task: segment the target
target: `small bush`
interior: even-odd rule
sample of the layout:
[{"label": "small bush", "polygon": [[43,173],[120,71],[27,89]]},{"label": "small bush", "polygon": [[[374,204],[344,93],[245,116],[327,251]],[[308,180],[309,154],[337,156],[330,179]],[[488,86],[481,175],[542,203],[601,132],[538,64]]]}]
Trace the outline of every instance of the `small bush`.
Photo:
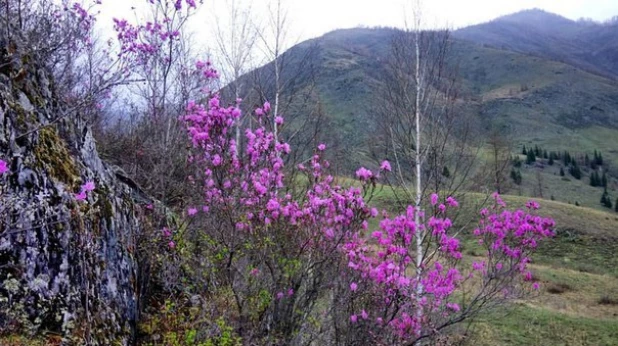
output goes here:
[{"label": "small bush", "polygon": [[553,283],[549,285],[548,284],[547,291],[548,293],[553,294],[562,294],[573,289],[572,288],[571,286],[565,283]]},{"label": "small bush", "polygon": [[618,305],[618,298],[616,298],[605,295],[600,298],[599,297],[598,304],[601,305]]}]

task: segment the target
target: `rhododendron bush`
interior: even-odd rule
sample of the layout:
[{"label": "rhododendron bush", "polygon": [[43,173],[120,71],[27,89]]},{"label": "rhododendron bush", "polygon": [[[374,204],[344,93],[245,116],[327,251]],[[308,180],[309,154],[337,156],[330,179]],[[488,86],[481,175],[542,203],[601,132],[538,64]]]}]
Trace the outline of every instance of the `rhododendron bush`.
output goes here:
[{"label": "rhododendron bush", "polygon": [[[275,120],[279,126],[284,121],[280,114],[273,114],[268,101],[253,111],[254,127],[245,129],[242,148],[237,145],[233,129],[241,115],[239,99],[232,106],[225,106],[218,93],[210,92],[203,103],[190,102],[183,118],[194,149],[189,160],[200,172],[192,178],[201,196],[187,212],[193,220],[191,226],[204,233],[207,239],[204,246],[212,263],[210,294],[227,303],[213,308],[213,317],[225,316],[246,343],[306,344],[317,341],[330,344],[409,344],[432,338],[448,326],[474,316],[482,309],[525,294],[538,287],[528,269],[531,255],[540,241],[552,235],[553,220],[534,215],[538,205],[534,202],[528,203],[525,210],[509,211],[499,195],[494,195],[494,205],[480,212],[478,226],[475,230],[461,230],[453,226],[449,213],[460,205],[453,197],[432,195],[425,211],[411,206],[398,216],[371,207],[368,202],[382,175],[389,174],[392,166],[385,160],[377,172],[361,167],[357,172],[358,184],[346,187],[336,183],[336,179],[328,173],[329,163],[321,158],[327,146],[320,144],[312,156],[297,167],[284,167],[284,158],[293,149],[284,142],[277,142],[272,130]],[[464,233],[475,238],[486,253],[477,258],[465,258],[457,235]],[[283,175],[293,169],[303,172],[305,178],[293,181],[294,187],[307,186],[301,195],[291,194]],[[198,68],[207,82],[217,76],[209,63],[198,63]],[[421,266],[417,263],[414,243],[419,231],[424,243]],[[377,227],[369,227],[371,219],[376,219]],[[421,223],[414,222],[418,214]]]}]

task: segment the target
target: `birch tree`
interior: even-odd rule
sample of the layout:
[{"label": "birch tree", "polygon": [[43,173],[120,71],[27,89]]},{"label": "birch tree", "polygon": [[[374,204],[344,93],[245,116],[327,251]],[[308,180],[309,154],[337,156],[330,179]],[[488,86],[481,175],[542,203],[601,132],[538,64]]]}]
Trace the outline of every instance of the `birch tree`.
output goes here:
[{"label": "birch tree", "polygon": [[[235,101],[244,98],[248,91],[245,89],[246,83],[246,79],[240,78],[252,68],[252,59],[254,59],[254,50],[258,37],[258,28],[259,24],[252,20],[252,14],[253,8],[251,2],[245,3],[240,0],[228,0],[224,2],[227,10],[223,11],[225,17],[224,21],[220,16],[215,16],[215,35],[218,57],[221,62],[223,78],[227,83],[226,91],[233,96]],[[235,138],[240,148],[241,135],[243,120],[241,119],[237,124],[235,128]]]},{"label": "birch tree", "polygon": [[[402,208],[410,202],[415,207],[414,223],[422,226],[425,222],[425,209],[429,195],[453,196],[460,193],[472,171],[473,165],[481,147],[473,139],[473,122],[459,113],[457,107],[457,79],[455,71],[449,64],[450,34],[448,30],[423,30],[422,2],[413,0],[410,4],[411,17],[405,20],[405,29],[394,35],[384,83],[384,91],[380,96],[384,99],[379,103],[384,146],[388,156],[395,162],[392,174],[395,198]],[[426,268],[431,265],[440,247],[424,227],[418,227],[414,235],[415,241],[411,251],[415,257],[414,265],[416,274],[415,282],[416,318],[423,318],[422,300],[426,295],[425,288],[422,283]]]},{"label": "birch tree", "polygon": [[268,3],[268,13],[266,25],[258,31],[258,34],[264,54],[273,66],[274,78],[274,100],[272,116],[273,127],[273,131],[276,141],[279,141],[279,128],[282,122],[276,117],[280,117],[280,101],[282,89],[282,55],[286,42],[289,30],[288,23],[288,13],[287,9],[281,0],[274,0]]},{"label": "birch tree", "polygon": [[289,167],[295,167],[299,163],[307,163],[315,147],[319,144],[326,127],[325,113],[317,85],[319,45],[315,42],[305,42],[296,44],[291,40],[290,19],[285,0],[277,0],[268,2],[266,19],[261,23],[255,23],[258,32],[258,46],[266,60],[265,64],[251,73],[249,78],[244,77],[240,79],[251,79],[246,83],[252,86],[246,101],[255,107],[270,102],[272,109],[268,121],[272,123],[273,131],[277,142],[286,141],[295,148],[294,153],[284,158]]}]

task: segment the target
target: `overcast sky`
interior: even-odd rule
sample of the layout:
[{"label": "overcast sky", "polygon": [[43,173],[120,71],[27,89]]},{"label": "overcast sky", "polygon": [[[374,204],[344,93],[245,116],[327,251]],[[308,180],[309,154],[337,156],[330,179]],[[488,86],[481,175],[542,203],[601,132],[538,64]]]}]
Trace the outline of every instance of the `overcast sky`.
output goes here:
[{"label": "overcast sky", "polygon": [[[410,4],[415,0],[281,0],[286,8],[287,6],[290,25],[287,46],[306,39],[316,37],[335,29],[362,26],[402,26],[405,17],[404,4]],[[571,19],[586,18],[602,21],[618,15],[618,0],[423,0],[423,20],[426,26],[434,26],[456,28],[488,21],[497,17],[525,9],[538,8],[564,16]],[[212,41],[213,13],[222,16],[226,0],[204,0],[201,10],[192,18],[192,28],[205,46],[215,46],[207,43]],[[104,22],[110,23],[113,16],[131,19],[135,18],[131,7],[141,8],[147,0],[105,0],[99,23]],[[255,20],[263,22],[267,13],[265,4],[274,0],[236,0],[252,6]]]},{"label": "overcast sky", "polygon": [[[618,15],[618,0],[423,0],[425,22],[430,25],[447,26],[454,28],[485,22],[500,16],[516,12],[524,9],[539,8],[573,19],[587,17],[602,21]],[[403,21],[403,10],[405,1],[401,0],[289,0],[290,16],[295,19],[296,29],[305,37],[315,37],[334,29],[354,27],[361,25],[372,26],[401,26]],[[215,0],[215,2],[225,2],[225,0]]]}]

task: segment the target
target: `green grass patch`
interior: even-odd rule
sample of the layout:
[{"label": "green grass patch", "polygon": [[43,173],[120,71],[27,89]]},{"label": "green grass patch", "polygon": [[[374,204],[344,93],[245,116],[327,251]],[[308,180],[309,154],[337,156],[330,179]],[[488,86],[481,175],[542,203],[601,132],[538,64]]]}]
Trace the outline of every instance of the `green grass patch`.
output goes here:
[{"label": "green grass patch", "polygon": [[515,346],[542,345],[563,346],[585,345],[612,346],[618,343],[618,319],[596,319],[573,316],[554,312],[546,309],[520,304],[506,312],[495,312],[487,315],[475,326],[474,333],[470,344],[485,346],[509,345]]}]

